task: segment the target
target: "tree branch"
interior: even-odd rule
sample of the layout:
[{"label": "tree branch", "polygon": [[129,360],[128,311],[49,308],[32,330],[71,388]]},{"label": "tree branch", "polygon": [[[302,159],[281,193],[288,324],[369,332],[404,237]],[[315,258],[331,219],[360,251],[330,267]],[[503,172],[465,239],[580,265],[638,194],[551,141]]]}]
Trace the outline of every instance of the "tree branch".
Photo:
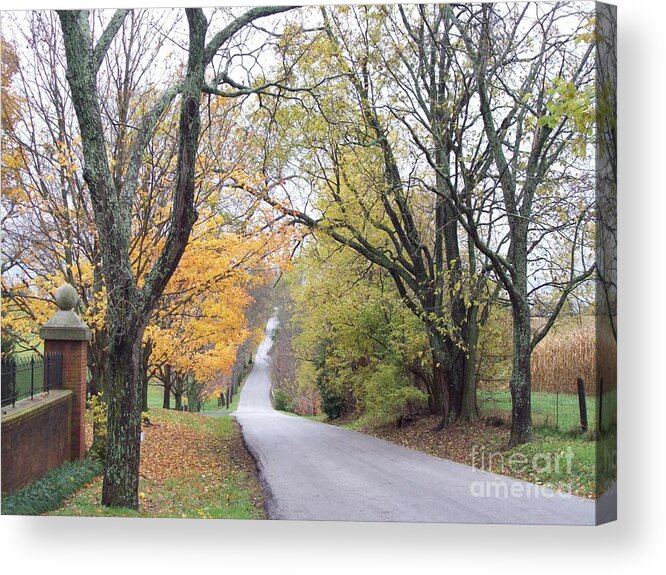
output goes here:
[{"label": "tree branch", "polygon": [[131,10],[123,9],[119,9],[114,14],[111,20],[100,37],[93,51],[93,55],[95,72],[99,71],[99,70],[111,43],[116,34],[122,25],[126,16],[128,15]]},{"label": "tree branch", "polygon": [[260,18],[288,11],[296,8],[299,6],[270,6],[266,7],[257,7],[249,10],[244,14],[237,18],[222,30],[215,35],[206,46],[204,52],[204,65],[208,65],[222,45],[230,39],[246,25]]}]

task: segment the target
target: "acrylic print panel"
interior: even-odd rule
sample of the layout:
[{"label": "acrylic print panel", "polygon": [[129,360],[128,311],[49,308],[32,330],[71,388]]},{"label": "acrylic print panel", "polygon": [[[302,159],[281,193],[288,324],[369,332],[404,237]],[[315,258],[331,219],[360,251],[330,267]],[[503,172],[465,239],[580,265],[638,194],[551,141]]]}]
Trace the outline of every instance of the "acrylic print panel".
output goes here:
[{"label": "acrylic print panel", "polygon": [[2,21],[3,172],[2,507],[3,514],[205,518],[594,525],[616,518],[616,11],[605,3],[510,3],[6,12]]}]

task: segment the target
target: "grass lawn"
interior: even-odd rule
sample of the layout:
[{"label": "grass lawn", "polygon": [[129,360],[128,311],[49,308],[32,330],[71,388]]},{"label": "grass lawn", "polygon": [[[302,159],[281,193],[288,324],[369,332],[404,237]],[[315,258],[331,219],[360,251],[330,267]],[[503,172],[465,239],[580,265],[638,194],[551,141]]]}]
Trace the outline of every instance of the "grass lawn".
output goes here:
[{"label": "grass lawn", "polygon": [[138,511],[120,508],[108,508],[101,506],[101,478],[97,479],[65,501],[64,505],[49,515],[207,518],[264,519],[263,498],[254,463],[243,445],[238,424],[232,418],[216,418],[184,412],[157,409],[150,412],[151,424],[144,427],[145,440],[142,446],[140,474],[140,507]]},{"label": "grass lawn", "polygon": [[[161,409],[163,405],[164,388],[157,385],[149,384],[148,389],[148,409]],[[216,411],[218,408],[218,402],[217,397],[206,401],[203,406],[202,412],[207,412]],[[172,396],[170,404],[173,409],[175,403]]]},{"label": "grass lawn", "polygon": [[[540,392],[532,392],[532,418],[535,429],[543,428],[569,432],[580,430],[580,413],[578,396],[573,394],[559,394]],[[478,390],[478,397],[479,408],[482,415],[491,414],[501,415],[509,421],[511,412],[511,399],[509,390],[496,391]],[[596,429],[597,407],[596,397],[586,396],[588,424],[588,429]],[[602,410],[605,414],[614,414],[616,410],[615,402],[616,398],[615,393],[608,393],[604,398]]]},{"label": "grass lawn", "polygon": [[238,405],[240,397],[240,393],[244,382],[243,380],[236,393],[232,398],[228,408],[225,408],[224,405],[220,406],[217,405],[217,400],[214,400],[214,405],[205,408],[206,413],[213,413],[216,415],[228,415],[234,412]]},{"label": "grass lawn", "polygon": [[506,451],[495,469],[494,465],[491,471],[519,478],[540,485],[545,485],[556,490],[591,498],[596,496],[597,486],[596,443],[586,437],[573,437],[568,434],[542,429],[536,431],[533,441]]}]

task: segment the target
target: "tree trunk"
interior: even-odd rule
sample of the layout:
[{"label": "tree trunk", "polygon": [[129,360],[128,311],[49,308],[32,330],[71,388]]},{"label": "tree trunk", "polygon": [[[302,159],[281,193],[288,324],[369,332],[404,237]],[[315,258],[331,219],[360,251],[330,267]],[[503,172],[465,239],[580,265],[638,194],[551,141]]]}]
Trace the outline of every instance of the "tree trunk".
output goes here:
[{"label": "tree trunk", "polygon": [[441,361],[441,359],[436,352],[431,350],[432,356],[432,379],[429,386],[430,396],[430,401],[432,405],[433,412],[444,418],[448,416],[448,388],[447,381]]},{"label": "tree trunk", "polygon": [[433,356],[433,364],[432,368],[433,374],[433,391],[435,391],[433,398],[433,403],[437,412],[441,417],[440,422],[437,427],[438,431],[447,427],[450,420],[450,399],[448,382],[445,371],[439,359]]},{"label": "tree trunk", "polygon": [[[104,396],[107,387],[105,379],[106,361],[106,352],[108,345],[107,330],[105,326],[95,330],[93,339],[88,347],[88,366],[91,376],[90,383],[88,391],[90,395],[100,394]],[[94,286],[94,294],[98,293],[102,290],[103,280],[99,258],[96,258],[93,274]]]},{"label": "tree trunk", "polygon": [[164,384],[163,407],[165,409],[170,409],[171,382],[171,366],[167,363],[164,367]]},{"label": "tree trunk", "polygon": [[[448,384],[448,391],[450,402],[447,425],[457,422],[462,413],[463,393],[465,378],[465,369],[466,363],[465,354],[457,344],[448,337],[445,343],[447,351],[445,369],[446,377]],[[467,338],[466,329],[463,341],[464,343]]]},{"label": "tree trunk", "polygon": [[[222,45],[247,24],[255,19],[290,9],[280,7],[253,10],[238,18],[206,44],[207,20],[202,9],[186,9],[189,32],[187,71],[179,86],[168,88],[152,111],[144,115],[136,136],[136,151],[127,162],[122,183],[114,180],[110,167],[97,83],[97,72],[115,35],[121,27],[127,11],[117,10],[98,41],[94,42],[87,11],[73,10],[58,11],[62,29],[67,65],[66,74],[80,130],[84,162],[83,177],[89,189],[98,233],[102,241],[100,245],[103,276],[107,290],[107,306],[109,349],[106,369],[109,392],[108,427],[108,450],[103,489],[103,505],[138,508],[138,483],[140,435],[141,339],[145,325],[177,266],[186,247],[197,214],[194,207],[196,162],[201,123],[200,103],[206,68]],[[181,95],[178,151],[171,217],[164,245],[139,289],[133,273],[130,255],[130,240],[132,228],[132,207],[143,155],[162,113],[179,91]]]},{"label": "tree trunk", "polygon": [[175,404],[175,409],[181,412],[182,408],[182,392],[180,391],[176,391],[174,392]]},{"label": "tree trunk", "polygon": [[141,419],[139,405],[142,379],[141,374],[141,342],[142,330],[129,332],[112,340],[108,352],[107,380],[108,384],[107,449],[102,498],[102,505],[114,507],[138,508],[138,495]]},{"label": "tree trunk", "polygon": [[454,342],[440,332],[436,326],[428,326],[432,358],[433,386],[433,405],[440,416],[442,417],[437,429],[442,430],[459,419],[462,407],[462,394],[464,377],[465,359],[464,355]]},{"label": "tree trunk", "polygon": [[465,359],[464,377],[462,393],[462,397],[461,420],[470,422],[478,419],[477,388],[476,376],[478,339],[479,339],[478,306],[473,306],[469,309],[467,326],[468,330],[467,335],[467,353]]},{"label": "tree trunk", "polygon": [[532,437],[531,408],[531,371],[530,367],[531,347],[530,314],[529,306],[526,296],[521,305],[513,305],[513,361],[510,385],[512,400],[512,415],[511,434],[509,443],[510,447],[530,441]]}]

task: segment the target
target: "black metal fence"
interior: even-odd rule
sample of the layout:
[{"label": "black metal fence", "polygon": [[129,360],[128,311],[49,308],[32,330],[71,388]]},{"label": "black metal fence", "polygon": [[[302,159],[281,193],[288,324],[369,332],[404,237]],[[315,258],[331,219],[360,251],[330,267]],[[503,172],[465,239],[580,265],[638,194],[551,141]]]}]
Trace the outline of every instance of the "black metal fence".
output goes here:
[{"label": "black metal fence", "polygon": [[28,358],[6,358],[1,361],[1,403],[2,407],[9,405],[15,406],[16,401],[28,398],[34,399],[35,395],[54,389],[62,389],[62,353],[51,353],[43,357],[35,355]]}]

